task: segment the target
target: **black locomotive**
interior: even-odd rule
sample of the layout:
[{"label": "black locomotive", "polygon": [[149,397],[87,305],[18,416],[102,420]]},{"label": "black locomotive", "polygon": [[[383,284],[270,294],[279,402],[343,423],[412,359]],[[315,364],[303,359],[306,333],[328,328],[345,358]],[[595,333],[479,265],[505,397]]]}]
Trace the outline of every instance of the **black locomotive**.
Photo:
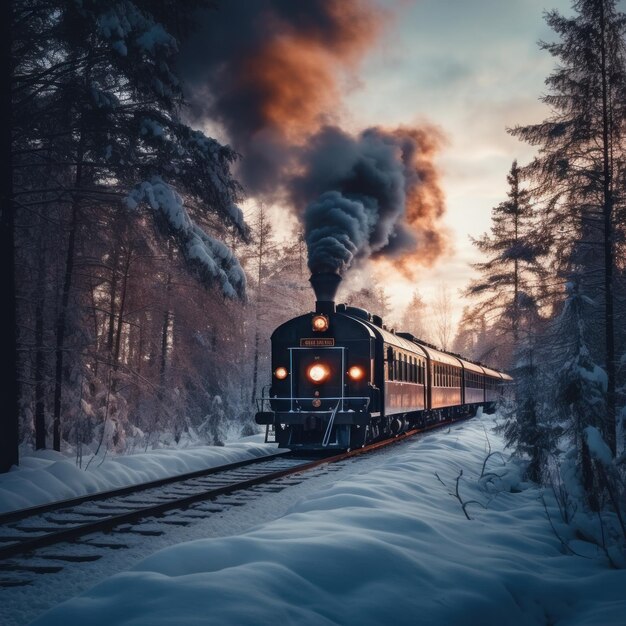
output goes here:
[{"label": "black locomotive", "polygon": [[262,399],[256,422],[267,426],[266,441],[277,441],[280,447],[295,449],[346,449],[360,447],[375,440],[414,429],[475,415],[480,406],[488,413],[493,411],[503,385],[512,380],[510,376],[435,349],[409,334],[387,330],[379,317],[359,308],[342,305],[335,306],[334,297],[341,278],[333,273],[317,273],[310,277],[317,299],[315,312],[296,317],[278,327],[272,335],[272,364],[273,378],[268,397]]}]

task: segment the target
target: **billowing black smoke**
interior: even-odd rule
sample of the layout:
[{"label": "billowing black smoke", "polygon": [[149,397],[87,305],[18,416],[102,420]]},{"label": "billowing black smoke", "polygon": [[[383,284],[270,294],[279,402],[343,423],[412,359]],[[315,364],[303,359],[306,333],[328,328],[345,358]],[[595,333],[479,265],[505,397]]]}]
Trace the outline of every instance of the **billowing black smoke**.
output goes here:
[{"label": "billowing black smoke", "polygon": [[433,158],[439,147],[439,133],[426,126],[388,130],[373,127],[353,137],[332,124],[337,124],[346,77],[353,76],[359,62],[372,47],[386,19],[380,3],[372,0],[221,0],[214,11],[199,12],[194,40],[183,50],[181,68],[192,115],[199,124],[206,119],[220,124],[234,149],[243,155],[237,174],[248,194],[271,201],[285,201],[304,219],[310,257],[309,264],[313,271],[345,272],[350,266],[368,257],[388,258],[409,275],[417,264],[428,265],[443,251],[445,240],[439,221],[445,207]]},{"label": "billowing black smoke", "polygon": [[304,215],[305,235],[309,251],[309,266],[312,272],[336,272],[342,274],[358,260],[377,256],[398,257],[415,250],[420,242],[424,258],[439,252],[443,243],[438,229],[433,223],[427,238],[414,227],[419,223],[423,231],[432,215],[443,211],[443,199],[440,193],[431,194],[436,201],[436,206],[426,198],[437,178],[429,158],[422,163],[422,158],[433,150],[433,132],[419,133],[412,129],[388,131],[372,127],[354,138],[335,127],[327,127],[310,141],[300,154],[300,160],[305,172],[292,182],[291,187],[295,205],[307,205]]},{"label": "billowing black smoke", "polygon": [[181,71],[190,105],[190,113],[197,123],[207,118],[219,122],[226,132],[232,145],[243,157],[238,174],[247,190],[254,194],[268,194],[282,184],[285,170],[290,166],[294,147],[316,131],[340,107],[342,75],[351,69],[371,45],[382,21],[381,12],[368,0],[223,0],[217,3],[216,11],[199,11],[193,40],[182,51]]}]

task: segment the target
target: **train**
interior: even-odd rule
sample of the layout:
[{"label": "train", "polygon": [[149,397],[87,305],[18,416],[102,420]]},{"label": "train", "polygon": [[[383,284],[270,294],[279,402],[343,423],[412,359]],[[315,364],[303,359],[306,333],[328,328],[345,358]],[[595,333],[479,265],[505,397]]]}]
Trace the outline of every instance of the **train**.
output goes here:
[{"label": "train", "polygon": [[382,319],[361,308],[334,303],[341,276],[331,272],[318,272],[309,278],[316,296],[315,311],[293,318],[276,328],[271,337],[271,362],[272,380],[268,393],[259,399],[255,422],[266,427],[265,442],[276,442],[280,448],[311,451],[350,450],[415,429],[420,429],[473,416],[481,409],[491,414],[504,389],[512,383],[512,377],[507,374],[438,349],[406,332],[398,332],[385,326]]}]

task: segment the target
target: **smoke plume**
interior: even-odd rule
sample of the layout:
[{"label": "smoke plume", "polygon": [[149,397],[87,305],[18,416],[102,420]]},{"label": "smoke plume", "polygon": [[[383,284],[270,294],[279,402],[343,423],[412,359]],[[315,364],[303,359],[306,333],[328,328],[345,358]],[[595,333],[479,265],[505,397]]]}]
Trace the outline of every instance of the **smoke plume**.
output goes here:
[{"label": "smoke plume", "polygon": [[338,127],[346,81],[355,74],[359,61],[374,44],[386,17],[367,0],[229,0],[220,3],[216,12],[203,12],[199,17],[200,27],[192,43],[184,52],[181,67],[191,103],[191,113],[197,120],[210,119],[220,123],[234,148],[243,156],[238,175],[251,196],[286,197],[304,221],[312,271],[344,272],[352,265],[369,258],[391,259],[399,269],[409,273],[416,263],[427,266],[445,250],[445,237],[438,222],[445,208],[433,159],[442,141],[439,132],[429,127],[391,129],[371,128],[353,137]]},{"label": "smoke plume", "polygon": [[244,156],[239,176],[251,194],[270,193],[279,185],[293,158],[292,148],[337,116],[341,104],[342,82],[372,45],[384,18],[371,7],[368,0],[223,0],[216,11],[200,13],[200,25],[190,45],[183,51],[181,69],[191,104],[191,114],[198,120],[209,118],[222,124],[234,148]]},{"label": "smoke plume", "polygon": [[332,271],[343,273],[359,259],[383,257],[392,259],[400,269],[407,271],[415,264],[428,265],[446,249],[446,239],[438,222],[446,207],[432,159],[441,141],[439,133],[433,128],[385,130],[380,128],[369,128],[355,138],[335,127],[327,127],[309,141],[300,154],[300,162],[304,169],[302,174],[292,180],[291,187],[295,206],[307,206],[304,214],[305,234],[309,250],[309,266],[312,271]]}]

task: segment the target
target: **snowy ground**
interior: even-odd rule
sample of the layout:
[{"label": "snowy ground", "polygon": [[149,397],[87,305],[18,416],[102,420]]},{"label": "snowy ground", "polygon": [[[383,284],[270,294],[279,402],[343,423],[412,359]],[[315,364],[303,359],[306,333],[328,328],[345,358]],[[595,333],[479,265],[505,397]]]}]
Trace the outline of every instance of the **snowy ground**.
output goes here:
[{"label": "snowy ground", "polygon": [[180,450],[157,450],[125,456],[111,456],[104,460],[97,458],[91,463],[86,458],[82,469],[78,468],[73,460],[53,451],[38,451],[22,457],[19,466],[8,473],[0,475],[0,513],[65,499],[150,481],[166,477],[241,461],[275,452],[275,446],[263,444],[263,435],[256,435],[221,447],[205,446]]},{"label": "snowy ground", "polygon": [[[485,471],[499,473],[479,479],[486,454],[486,433],[493,422],[486,417],[425,435],[386,454],[351,463],[352,471],[336,471],[334,478],[313,490],[309,481],[290,489],[292,503],[285,509],[276,506],[275,519],[238,534],[184,543],[161,551],[55,609],[35,623],[44,625],[123,624],[196,624],[208,621],[218,624],[372,624],[521,625],[615,626],[624,624],[626,612],[626,570],[611,570],[601,555],[585,558],[565,555],[546,517],[539,490],[518,483],[514,465],[500,466],[498,457],[492,457]],[[559,533],[568,533],[558,522],[555,509],[548,500],[548,510]],[[459,495],[467,504],[468,521],[454,492],[460,470]],[[492,449],[502,448],[499,438],[489,432]]]}]

